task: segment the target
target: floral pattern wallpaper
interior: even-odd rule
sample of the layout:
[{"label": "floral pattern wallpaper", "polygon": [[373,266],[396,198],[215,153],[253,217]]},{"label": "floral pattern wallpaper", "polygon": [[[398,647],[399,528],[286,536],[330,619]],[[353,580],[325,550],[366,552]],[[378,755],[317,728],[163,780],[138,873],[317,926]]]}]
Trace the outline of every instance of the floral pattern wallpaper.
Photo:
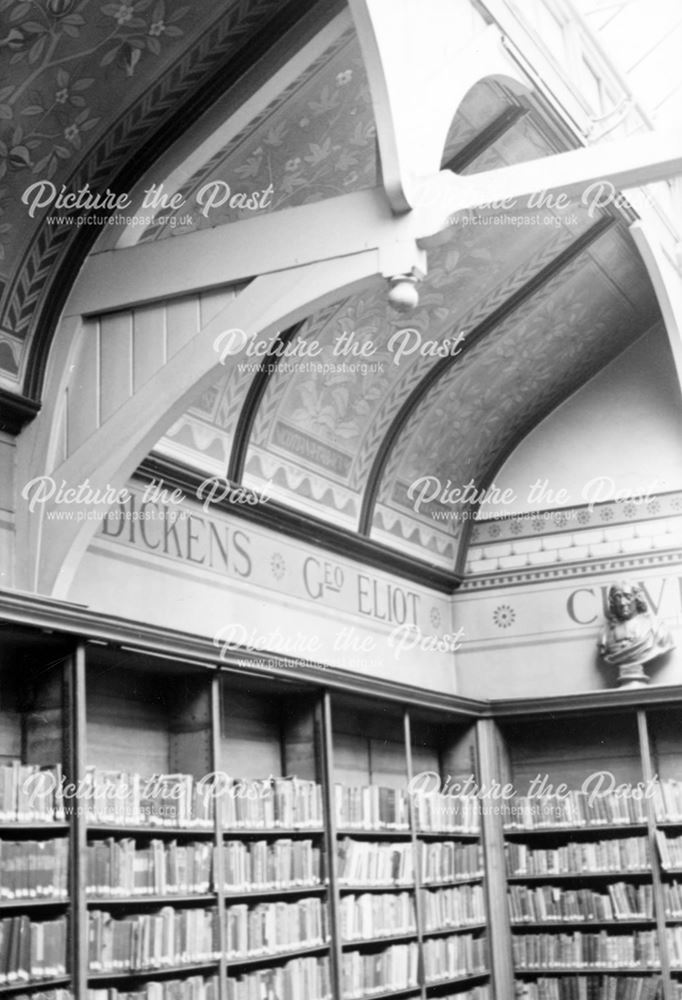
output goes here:
[{"label": "floral pattern wallpaper", "polygon": [[176,104],[178,87],[196,85],[201,75],[226,57],[230,33],[241,42],[276,12],[277,0],[254,0],[250,5],[234,0],[217,5],[211,0],[112,0],[0,0],[0,56],[4,69],[0,82],[0,368],[16,376],[40,295],[61,252],[74,235],[73,225],[45,221],[51,206],[36,208],[32,218],[22,196],[25,190],[40,180],[54,185],[55,196],[60,190],[75,191],[89,183],[91,190],[104,191],[118,171]]}]

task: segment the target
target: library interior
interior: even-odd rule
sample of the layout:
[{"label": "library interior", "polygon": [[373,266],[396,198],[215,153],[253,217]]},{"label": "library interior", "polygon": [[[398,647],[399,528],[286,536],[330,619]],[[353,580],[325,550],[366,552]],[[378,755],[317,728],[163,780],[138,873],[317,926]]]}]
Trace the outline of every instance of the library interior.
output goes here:
[{"label": "library interior", "polygon": [[682,1000],[682,135],[682,22],[676,0],[160,0],[0,0],[0,50],[9,83],[0,89],[0,970],[0,998],[11,1000]]}]

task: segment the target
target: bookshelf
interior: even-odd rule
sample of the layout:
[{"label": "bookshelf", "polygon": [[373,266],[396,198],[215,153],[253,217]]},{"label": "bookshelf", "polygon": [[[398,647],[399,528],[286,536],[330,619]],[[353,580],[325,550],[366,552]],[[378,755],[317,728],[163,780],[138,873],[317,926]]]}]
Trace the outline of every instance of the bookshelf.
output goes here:
[{"label": "bookshelf", "polygon": [[516,996],[525,1000],[595,996],[599,999],[668,996],[667,957],[661,943],[659,870],[654,843],[653,812],[643,793],[650,769],[648,731],[643,713],[629,712],[608,715],[563,715],[499,723],[495,770],[515,789],[500,817],[505,863],[510,950]]},{"label": "bookshelf", "polygon": [[0,688],[0,995],[14,996],[53,992],[56,1000],[68,1000],[73,948],[72,904],[74,891],[68,821],[65,815],[63,782],[70,749],[70,736],[67,710],[68,647],[31,632],[17,629],[2,642],[3,673]]},{"label": "bookshelf", "polygon": [[[71,638],[15,625],[0,631],[3,676],[0,688],[0,922],[0,975],[9,976],[13,951],[19,968],[0,985],[0,996],[53,1000],[171,997],[175,1000],[251,1000],[252,995],[339,1000],[385,997],[426,1000],[575,1000],[682,1000],[682,691],[644,691],[641,701],[610,691],[583,701],[472,706],[444,696],[429,705],[414,692],[393,687],[380,699],[353,679],[258,672],[243,663],[219,664],[212,657]],[[27,976],[20,963],[47,933],[56,935],[41,972]],[[30,778],[31,804],[16,797]]]},{"label": "bookshelf", "polygon": [[221,962],[229,1000],[251,997],[251,989],[275,990],[273,995],[305,995],[314,1000],[326,1000],[332,991],[331,940],[328,863],[329,839],[323,804],[323,781],[320,695],[310,688],[227,675],[220,678],[220,714],[216,766],[226,784],[217,813],[217,829],[222,851],[218,888],[225,946]]}]

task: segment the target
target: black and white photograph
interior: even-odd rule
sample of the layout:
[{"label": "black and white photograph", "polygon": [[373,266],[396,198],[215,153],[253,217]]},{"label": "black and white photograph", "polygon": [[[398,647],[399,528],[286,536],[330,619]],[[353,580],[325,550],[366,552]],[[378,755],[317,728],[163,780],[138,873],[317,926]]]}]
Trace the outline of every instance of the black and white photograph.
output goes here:
[{"label": "black and white photograph", "polygon": [[671,0],[0,0],[0,1000],[682,1000],[682,5]]}]

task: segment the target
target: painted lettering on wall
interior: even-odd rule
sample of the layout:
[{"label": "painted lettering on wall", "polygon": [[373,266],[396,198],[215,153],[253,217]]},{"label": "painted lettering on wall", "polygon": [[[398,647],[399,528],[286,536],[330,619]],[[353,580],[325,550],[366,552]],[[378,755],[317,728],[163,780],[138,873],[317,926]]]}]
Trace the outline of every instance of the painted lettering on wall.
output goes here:
[{"label": "painted lettering on wall", "polygon": [[[566,606],[568,615],[574,623],[585,626],[600,625],[604,622],[608,609],[608,593],[611,583],[599,586],[581,587],[571,592],[568,597]],[[649,605],[650,610],[655,614],[664,614],[663,604],[670,605],[666,613],[678,613],[682,608],[682,577],[679,577],[676,588],[674,578],[662,578],[645,581],[636,581]],[[672,601],[676,602],[673,608]]]},{"label": "painted lettering on wall", "polygon": [[355,610],[360,614],[391,625],[416,624],[420,597],[417,593],[394,583],[376,578],[368,574],[353,572],[349,575],[340,564],[313,556],[308,556],[303,563],[303,581],[306,592],[314,600],[344,593],[344,589],[351,592],[349,596],[352,600],[354,591],[356,603]]},{"label": "painted lettering on wall", "polygon": [[158,554],[166,555],[201,566],[246,578],[252,575],[251,537],[241,529],[234,529],[230,525],[217,523],[194,512],[183,511],[178,517],[178,510],[163,503],[142,500],[134,493],[126,503],[116,505],[102,523],[101,536],[123,540]]}]

